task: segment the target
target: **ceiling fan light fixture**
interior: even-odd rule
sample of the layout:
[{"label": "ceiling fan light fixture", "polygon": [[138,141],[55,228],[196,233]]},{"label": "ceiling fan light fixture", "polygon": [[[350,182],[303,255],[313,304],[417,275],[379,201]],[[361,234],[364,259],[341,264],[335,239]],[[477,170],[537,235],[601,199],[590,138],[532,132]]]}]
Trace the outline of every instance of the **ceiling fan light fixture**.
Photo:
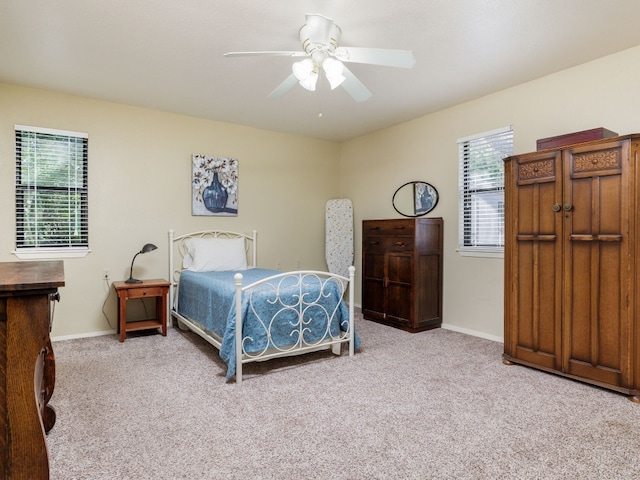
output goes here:
[{"label": "ceiling fan light fixture", "polygon": [[322,64],[326,77],[330,84],[332,90],[336,88],[342,84],[346,79],[343,74],[344,69],[344,65],[338,60],[329,57],[324,60]]},{"label": "ceiling fan light fixture", "polygon": [[315,72],[311,72],[309,76],[304,80],[302,80],[299,82],[301,86],[310,91],[315,91],[318,78],[318,74]]},{"label": "ceiling fan light fixture", "polygon": [[298,80],[301,86],[310,91],[315,91],[318,77],[317,68],[311,58],[307,58],[301,61],[295,62],[292,66],[293,73]]},{"label": "ceiling fan light fixture", "polygon": [[355,63],[404,68],[412,68],[416,60],[412,52],[408,50],[397,50],[362,47],[339,47],[341,30],[331,18],[317,14],[306,14],[307,23],[300,28],[299,37],[304,51],[265,51],[227,52],[224,56],[237,57],[267,55],[265,56],[309,57],[292,64],[292,71],[278,87],[269,94],[268,98],[279,98],[298,83],[304,88],[310,91],[315,91],[321,66],[332,90],[340,86],[357,102],[362,102],[367,100],[373,95],[345,64]]},{"label": "ceiling fan light fixture", "polygon": [[292,68],[293,73],[299,81],[305,80],[312,72],[315,67],[312,60],[309,57],[301,61],[293,63]]}]

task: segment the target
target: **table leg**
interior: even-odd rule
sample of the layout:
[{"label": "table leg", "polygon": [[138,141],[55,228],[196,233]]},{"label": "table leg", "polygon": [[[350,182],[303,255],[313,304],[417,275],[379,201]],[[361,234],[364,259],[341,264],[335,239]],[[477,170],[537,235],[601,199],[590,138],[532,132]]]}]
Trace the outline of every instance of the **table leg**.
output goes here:
[{"label": "table leg", "polygon": [[127,298],[119,298],[118,322],[120,334],[119,335],[119,341],[124,342],[126,338],[126,310]]}]

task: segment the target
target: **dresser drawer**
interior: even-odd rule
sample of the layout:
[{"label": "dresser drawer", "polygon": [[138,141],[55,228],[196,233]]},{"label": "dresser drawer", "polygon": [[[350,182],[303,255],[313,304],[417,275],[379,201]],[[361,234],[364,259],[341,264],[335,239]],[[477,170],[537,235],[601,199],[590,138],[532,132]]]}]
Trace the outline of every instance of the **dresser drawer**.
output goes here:
[{"label": "dresser drawer", "polygon": [[385,220],[363,221],[363,235],[404,235],[413,236],[415,232],[415,224],[414,220],[399,219],[395,220]]},{"label": "dresser drawer", "polygon": [[368,235],[363,238],[363,249],[370,251],[404,252],[413,252],[413,237],[388,236]]}]

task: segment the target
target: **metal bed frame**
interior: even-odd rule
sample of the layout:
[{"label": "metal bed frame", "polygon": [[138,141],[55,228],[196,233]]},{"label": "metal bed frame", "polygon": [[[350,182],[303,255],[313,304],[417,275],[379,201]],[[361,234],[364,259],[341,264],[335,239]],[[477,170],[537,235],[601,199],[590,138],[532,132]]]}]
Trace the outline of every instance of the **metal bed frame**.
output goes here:
[{"label": "metal bed frame", "polygon": [[[330,348],[334,354],[340,355],[342,343],[348,344],[349,357],[354,355],[355,340],[354,321],[354,299],[355,267],[351,266],[349,270],[349,278],[339,275],[321,271],[303,270],[280,273],[245,286],[242,285],[243,277],[240,272],[234,275],[236,320],[235,336],[236,370],[235,377],[238,384],[242,383],[242,367],[245,363],[268,360],[272,358],[296,355]],[[284,310],[295,311],[298,318],[295,328],[297,341],[292,345],[284,347],[274,345],[271,341],[261,352],[245,352],[244,343],[251,340],[243,335],[242,297],[247,297],[251,309],[254,291],[266,284],[270,284],[274,294],[274,300],[279,308],[279,313]],[[190,238],[244,238],[249,267],[257,267],[257,234],[255,230],[249,235],[228,231],[211,230],[194,232],[176,236],[171,228],[169,232],[169,276],[170,280],[168,324],[172,325],[175,317],[180,328],[192,331],[220,350],[223,338],[204,330],[197,322],[178,313],[176,301],[182,267],[182,261],[186,252],[185,241]],[[308,322],[304,317],[305,311],[316,306],[321,306],[318,298],[313,299],[304,291],[309,282],[319,286],[322,294],[334,281],[343,297],[348,297],[348,328],[337,335],[331,335],[330,322],[335,312],[326,312],[327,324],[321,339],[311,342],[306,342],[304,334]],[[296,297],[296,305],[280,300],[280,287],[284,284],[290,285],[294,283],[300,290]],[[258,318],[268,337],[271,338],[271,319]]]}]

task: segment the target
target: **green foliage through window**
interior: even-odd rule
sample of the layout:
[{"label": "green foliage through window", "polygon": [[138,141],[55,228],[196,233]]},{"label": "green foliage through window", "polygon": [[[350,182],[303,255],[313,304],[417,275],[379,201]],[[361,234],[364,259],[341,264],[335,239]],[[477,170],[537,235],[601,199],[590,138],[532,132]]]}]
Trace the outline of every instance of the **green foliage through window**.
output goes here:
[{"label": "green foliage through window", "polygon": [[513,132],[511,127],[459,140],[459,202],[460,216],[459,249],[501,249],[504,245],[504,172],[503,159],[513,153]]},{"label": "green foliage through window", "polygon": [[88,198],[87,177],[88,139],[85,134],[80,134],[16,126],[16,247],[20,249],[88,247]]}]

